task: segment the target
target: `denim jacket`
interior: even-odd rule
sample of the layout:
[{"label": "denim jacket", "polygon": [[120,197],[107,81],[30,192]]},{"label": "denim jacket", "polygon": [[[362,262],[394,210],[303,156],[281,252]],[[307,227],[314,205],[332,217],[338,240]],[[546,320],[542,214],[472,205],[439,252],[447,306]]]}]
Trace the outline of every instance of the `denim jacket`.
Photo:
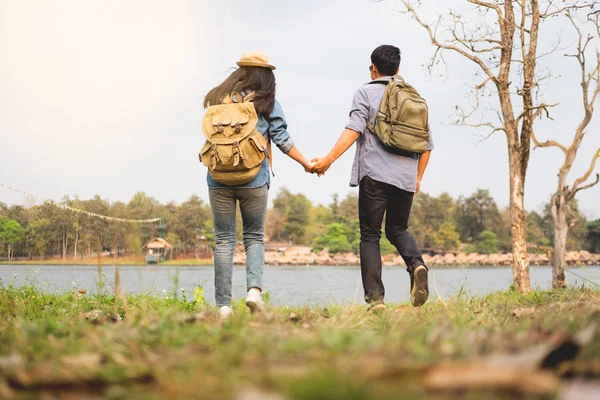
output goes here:
[{"label": "denim jacket", "polygon": [[[276,100],[272,112],[268,118],[260,117],[257,124],[257,130],[262,133],[266,140],[269,138],[283,153],[287,154],[293,148],[295,144],[287,130],[287,123],[281,106]],[[265,159],[258,174],[253,181],[245,185],[235,186],[235,188],[258,188],[270,183],[270,178],[268,160]],[[209,189],[220,188],[230,188],[233,186],[228,186],[222,185],[216,182],[207,173],[207,182]]]}]

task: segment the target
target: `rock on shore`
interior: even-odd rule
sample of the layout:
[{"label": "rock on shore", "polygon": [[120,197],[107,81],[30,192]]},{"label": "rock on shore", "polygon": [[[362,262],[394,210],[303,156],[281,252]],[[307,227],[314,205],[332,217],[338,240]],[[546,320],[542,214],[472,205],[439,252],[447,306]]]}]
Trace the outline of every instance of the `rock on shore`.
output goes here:
[{"label": "rock on shore", "polygon": [[[278,251],[266,251],[265,256],[266,265],[360,265],[360,259],[355,253],[349,253],[329,254],[326,249],[319,253],[314,253],[310,247],[291,247]],[[423,258],[427,266],[510,266],[512,262],[512,254],[447,253],[434,255],[424,254]],[[600,254],[593,254],[586,251],[571,251],[566,254],[567,264],[571,266],[600,266]],[[546,254],[529,254],[529,261],[531,265],[550,265],[551,261]],[[388,255],[381,258],[385,266],[405,266],[403,259],[397,255]],[[246,258],[244,252],[240,251],[234,255],[234,265],[245,265]]]}]

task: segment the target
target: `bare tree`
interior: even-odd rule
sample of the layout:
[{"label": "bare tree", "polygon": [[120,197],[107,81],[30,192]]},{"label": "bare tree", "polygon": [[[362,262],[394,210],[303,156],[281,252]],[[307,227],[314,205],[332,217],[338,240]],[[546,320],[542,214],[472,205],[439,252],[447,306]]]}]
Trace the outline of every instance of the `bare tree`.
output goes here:
[{"label": "bare tree", "polygon": [[[568,10],[565,15],[571,23],[578,35],[578,42],[576,53],[568,56],[575,58],[579,65],[581,73],[582,103],[584,114],[575,131],[572,143],[568,147],[554,140],[538,141],[534,133],[532,133],[532,139],[536,147],[556,147],[564,153],[564,161],[558,172],[558,188],[551,201],[551,210],[554,223],[554,246],[552,259],[553,287],[558,288],[566,286],[565,270],[566,264],[565,256],[567,236],[570,227],[574,225],[576,221],[567,222],[567,217],[570,210],[571,202],[579,191],[587,189],[597,184],[600,179],[600,175],[597,173],[594,181],[586,183],[594,171],[596,163],[600,155],[600,148],[596,151],[586,172],[569,186],[567,182],[567,177],[572,167],[588,126],[593,116],[595,103],[600,91],[600,54],[596,48],[589,49],[590,42],[600,37],[599,16],[597,12],[590,14],[588,21],[594,25],[594,34],[584,33],[578,21]],[[590,67],[587,57],[593,53],[593,61]]]},{"label": "bare tree", "polygon": [[[590,7],[594,2],[590,1],[520,0],[507,1],[501,0],[464,0],[473,6],[473,15],[469,17],[456,11],[450,11],[444,15],[440,15],[435,24],[431,25],[424,20],[416,8],[417,0],[401,0],[407,14],[413,17],[426,31],[432,44],[437,48],[432,61],[432,66],[446,52],[451,52],[473,62],[480,72],[481,80],[474,84],[475,105],[471,110],[459,113],[458,125],[490,129],[490,134],[501,131],[507,139],[509,166],[511,225],[514,287],[523,293],[531,290],[527,250],[524,199],[524,190],[535,118],[557,104],[546,104],[537,100],[540,83],[549,77],[538,65],[538,59],[544,56],[538,47],[539,30],[542,23],[550,18],[567,12]],[[495,123],[484,119],[474,121],[476,115],[482,106],[481,101],[486,90],[494,93],[498,104],[495,108],[498,119]]]}]

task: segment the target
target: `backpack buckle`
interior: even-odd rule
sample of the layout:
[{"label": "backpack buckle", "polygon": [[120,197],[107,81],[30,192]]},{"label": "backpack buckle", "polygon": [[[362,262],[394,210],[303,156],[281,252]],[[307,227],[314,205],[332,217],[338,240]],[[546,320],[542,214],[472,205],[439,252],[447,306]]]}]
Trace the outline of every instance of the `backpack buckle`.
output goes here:
[{"label": "backpack buckle", "polygon": [[216,127],[216,132],[218,133],[222,133],[224,132],[224,128],[222,123],[219,122]]}]

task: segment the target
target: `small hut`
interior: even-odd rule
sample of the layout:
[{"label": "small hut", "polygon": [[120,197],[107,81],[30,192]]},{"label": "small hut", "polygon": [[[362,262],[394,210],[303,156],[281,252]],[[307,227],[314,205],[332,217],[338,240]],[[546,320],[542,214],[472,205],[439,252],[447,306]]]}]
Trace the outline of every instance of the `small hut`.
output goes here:
[{"label": "small hut", "polygon": [[147,264],[155,264],[164,261],[172,254],[173,246],[164,239],[160,238],[154,238],[144,245],[143,248],[145,259]]}]

